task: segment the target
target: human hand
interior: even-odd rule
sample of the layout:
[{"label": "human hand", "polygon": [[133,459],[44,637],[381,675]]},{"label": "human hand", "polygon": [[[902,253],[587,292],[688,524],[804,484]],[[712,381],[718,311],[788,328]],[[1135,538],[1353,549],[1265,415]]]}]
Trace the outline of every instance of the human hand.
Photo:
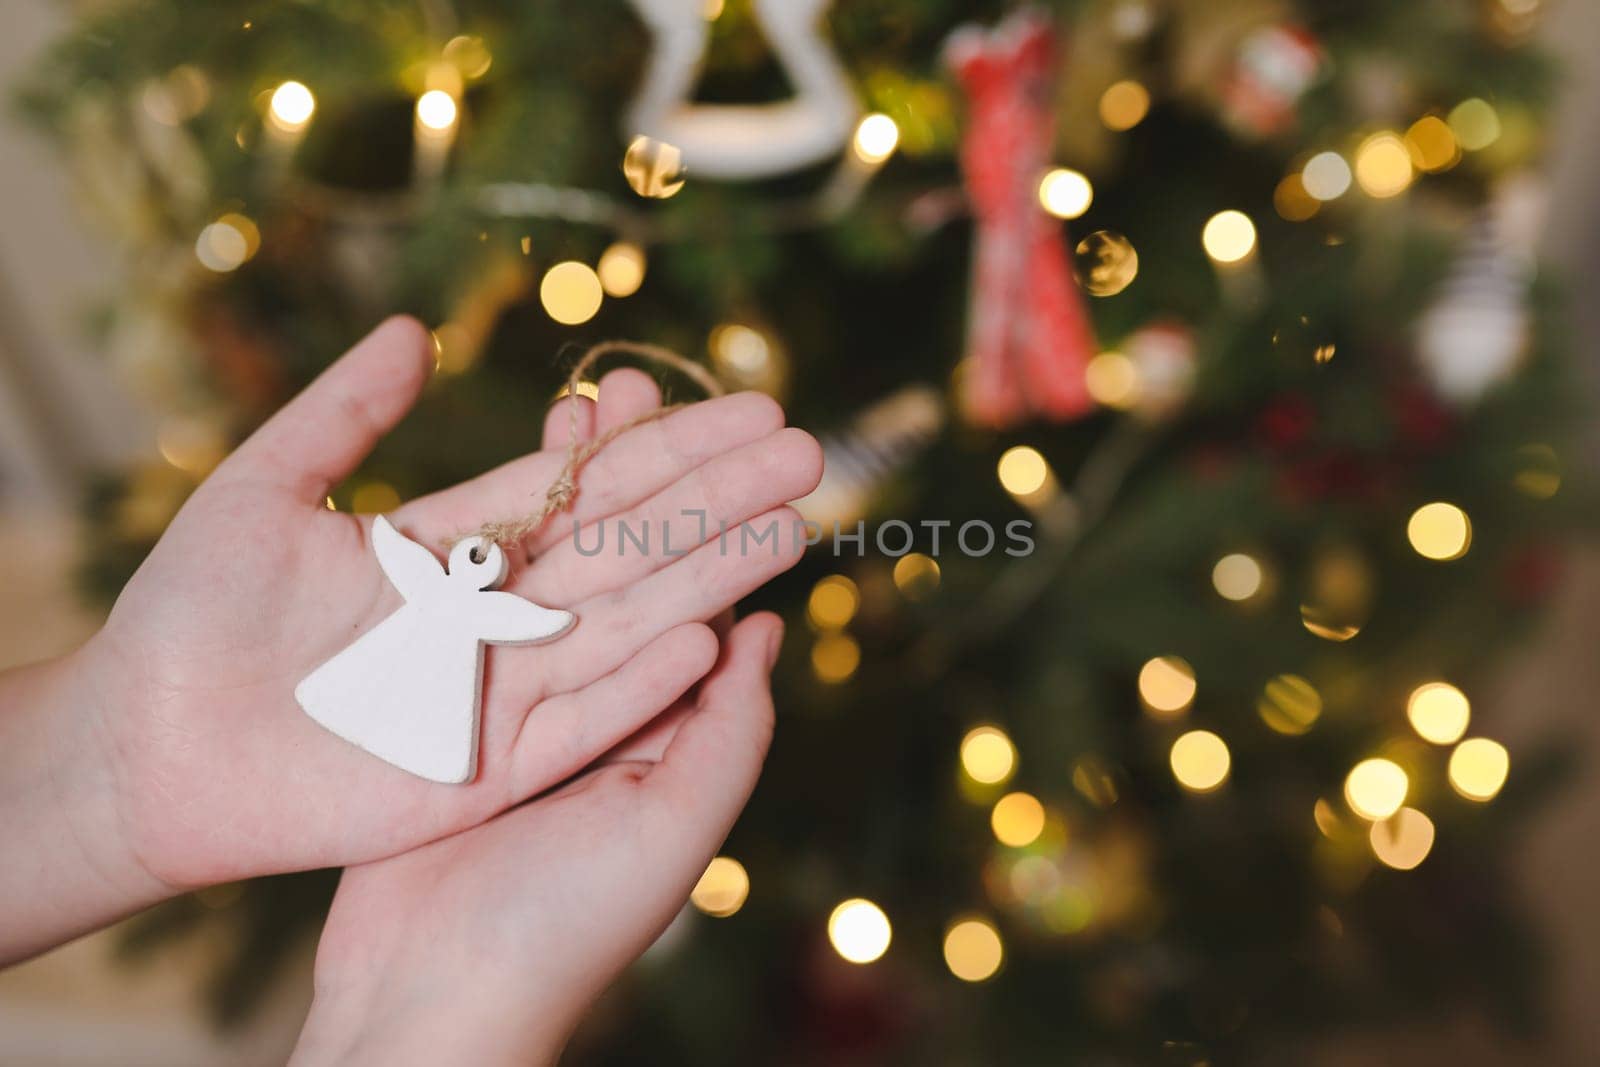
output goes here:
[{"label": "human hand", "polygon": [[782,623],[768,613],[740,621],[725,640],[719,661],[693,695],[603,758],[599,767],[566,786],[473,829],[389,859],[346,870],[317,950],[314,1005],[292,1062],[299,1064],[552,1063],[592,1001],[667,927],[749,797],[770,741],[773,719],[769,675],[782,635]]},{"label": "human hand", "polygon": [[[712,666],[718,643],[705,622],[796,561],[794,538],[780,537],[778,551],[721,552],[714,540],[719,523],[799,521],[782,503],[810,491],[820,474],[820,450],[808,434],[782,427],[782,410],[764,395],[740,394],[695,404],[623,433],[585,467],[572,515],[578,521],[669,527],[674,546],[700,545],[688,554],[580,555],[567,516],[555,518],[528,546],[535,561],[515,571],[504,588],[544,605],[576,612],[576,627],[543,647],[491,647],[486,661],[478,775],[467,785],[433,784],[388,765],[323,730],[296,706],[292,691],[305,676],[400,605],[367,545],[371,518],[328,511],[323,500],[415,402],[433,366],[432,339],[414,320],[394,319],[381,326],[250,438],[195,492],[118,600],[106,626],[76,657],[73,668],[93,680],[95,729],[116,785],[121,834],[141,868],[174,890],[264,873],[371,861],[467,828],[570,776],[664,710]],[[484,522],[526,512],[563,464],[570,409],[560,408],[546,422],[545,449],[449,490],[408,503],[391,514],[394,525],[414,540],[440,548]],[[584,433],[619,425],[660,404],[655,384],[639,371],[617,371],[605,377],[598,405],[575,400]],[[701,524],[684,510],[703,509],[712,540],[702,545]]]}]

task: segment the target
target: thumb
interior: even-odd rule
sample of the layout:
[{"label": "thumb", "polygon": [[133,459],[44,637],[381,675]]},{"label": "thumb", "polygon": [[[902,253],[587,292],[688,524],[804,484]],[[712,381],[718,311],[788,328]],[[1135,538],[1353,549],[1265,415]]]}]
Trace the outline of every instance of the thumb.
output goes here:
[{"label": "thumb", "polygon": [[217,472],[224,478],[247,477],[276,484],[305,502],[320,504],[332,486],[347,477],[413,406],[431,374],[436,355],[429,331],[413,317],[398,316],[388,319],[359,342],[245,441]]}]

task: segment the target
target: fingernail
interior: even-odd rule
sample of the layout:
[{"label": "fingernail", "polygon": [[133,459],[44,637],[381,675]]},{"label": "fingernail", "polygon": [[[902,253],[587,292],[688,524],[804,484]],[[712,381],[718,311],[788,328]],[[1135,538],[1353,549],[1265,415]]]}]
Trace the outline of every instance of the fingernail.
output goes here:
[{"label": "fingernail", "polygon": [[775,665],[780,652],[785,630],[784,624],[780,621],[773,628],[772,634],[769,640],[769,648],[767,654],[767,668],[770,672]]}]

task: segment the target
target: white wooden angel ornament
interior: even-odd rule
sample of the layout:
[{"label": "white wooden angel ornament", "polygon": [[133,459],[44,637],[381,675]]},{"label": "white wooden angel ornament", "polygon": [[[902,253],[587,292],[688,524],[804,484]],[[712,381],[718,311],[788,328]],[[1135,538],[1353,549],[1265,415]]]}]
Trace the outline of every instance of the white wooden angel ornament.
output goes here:
[{"label": "white wooden angel ornament", "polygon": [[829,0],[753,0],[753,14],[796,93],[793,99],[761,104],[694,103],[691,96],[704,59],[709,31],[705,0],[631,0],[654,37],[654,48],[640,89],[626,115],[624,136],[646,135],[676,147],[686,168],[699,177],[724,180],[750,180],[788,173],[838,154],[849,140],[860,110],[849,78],[822,33],[820,22]]},{"label": "white wooden angel ornament", "polygon": [[453,545],[447,571],[427,548],[405,537],[382,515],[372,527],[372,544],[381,569],[406,601],[404,605],[304,679],[294,691],[298,704],[312,719],[347,741],[408,772],[440,783],[464,783],[476,773],[485,643],[516,644],[544,640],[563,633],[575,621],[572,613],[543,607],[508,592],[493,591],[507,576],[507,560],[501,548],[484,537],[469,537]]}]

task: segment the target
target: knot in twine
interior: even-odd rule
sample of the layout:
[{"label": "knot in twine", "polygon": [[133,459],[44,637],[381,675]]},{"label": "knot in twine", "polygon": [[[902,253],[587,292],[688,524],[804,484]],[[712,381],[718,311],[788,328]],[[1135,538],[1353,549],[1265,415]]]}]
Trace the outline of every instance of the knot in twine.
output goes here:
[{"label": "knot in twine", "polygon": [[588,370],[603,357],[618,354],[629,355],[677,370],[698,385],[709,398],[724,395],[725,389],[705,368],[662,346],[628,341],[603,341],[591,346],[571,369],[565,393],[573,401],[569,405],[569,437],[565,463],[546,491],[541,505],[526,515],[499,521],[486,522],[475,534],[486,543],[495,543],[506,549],[521,544],[525,539],[539,531],[551,517],[571,507],[579,492],[579,475],[584,465],[617,437],[630,430],[663,417],[687,405],[680,403],[658,407],[587,441],[582,439],[579,421],[578,389]]}]

